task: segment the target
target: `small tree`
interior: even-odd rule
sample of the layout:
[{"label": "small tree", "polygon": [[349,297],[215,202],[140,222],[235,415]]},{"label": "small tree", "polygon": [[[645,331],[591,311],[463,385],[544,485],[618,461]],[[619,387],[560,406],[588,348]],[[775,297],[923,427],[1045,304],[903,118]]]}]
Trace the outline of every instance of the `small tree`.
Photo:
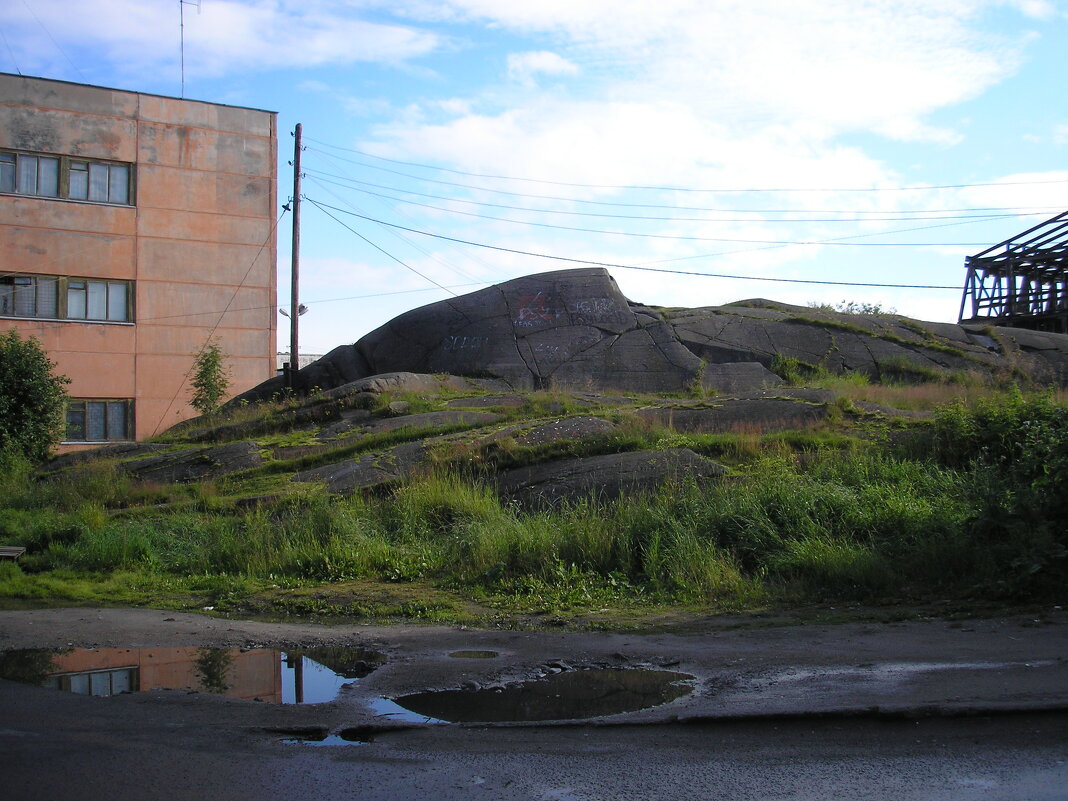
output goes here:
[{"label": "small tree", "polygon": [[33,337],[23,340],[14,329],[0,334],[0,450],[13,450],[34,461],[41,461],[48,457],[52,448],[62,437],[65,429],[66,385],[70,383],[68,377],[54,374],[55,363],[48,359],[39,341]]},{"label": "small tree", "polygon": [[216,341],[210,341],[195,359],[192,383],[194,390],[190,404],[202,414],[209,414],[217,410],[226,394],[230,381],[229,372],[224,363],[224,354]]}]

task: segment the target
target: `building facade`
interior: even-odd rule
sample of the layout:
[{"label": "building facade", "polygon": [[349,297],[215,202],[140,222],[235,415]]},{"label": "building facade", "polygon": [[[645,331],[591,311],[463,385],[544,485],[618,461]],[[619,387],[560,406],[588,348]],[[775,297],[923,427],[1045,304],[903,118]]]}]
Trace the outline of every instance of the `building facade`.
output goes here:
[{"label": "building facade", "polygon": [[271,377],[275,372],[277,160],[277,115],[271,112],[0,73],[0,328],[39,338],[59,372],[71,378],[64,449],[147,438],[196,413],[189,405],[193,360],[209,340],[218,342],[230,371],[230,394],[237,394]]}]

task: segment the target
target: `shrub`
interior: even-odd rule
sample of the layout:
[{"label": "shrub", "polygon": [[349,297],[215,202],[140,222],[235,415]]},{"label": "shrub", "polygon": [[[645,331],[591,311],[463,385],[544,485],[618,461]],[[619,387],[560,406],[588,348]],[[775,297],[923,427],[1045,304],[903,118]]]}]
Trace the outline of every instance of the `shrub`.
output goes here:
[{"label": "shrub", "polygon": [[229,372],[225,365],[223,352],[217,342],[211,340],[197,356],[194,361],[194,371],[191,383],[194,389],[190,404],[202,414],[209,414],[217,410],[226,394],[229,386]]},{"label": "shrub", "polygon": [[70,380],[53,372],[55,364],[47,358],[39,341],[33,337],[23,340],[15,330],[0,333],[0,450],[12,449],[33,461],[41,461],[48,457],[51,449],[61,438],[64,431],[64,413],[67,396],[64,387]]},{"label": "shrub", "polygon": [[1063,523],[1068,513],[1068,409],[1054,401],[1051,393],[1026,397],[1016,388],[1004,395],[986,398],[969,407],[959,401],[942,408],[936,418],[933,434],[933,455],[948,465],[970,468],[974,476],[974,489],[979,509],[970,522],[973,537],[1001,569],[999,582],[1006,593],[1036,592],[1036,584],[1055,589],[1068,572],[1068,534]]}]

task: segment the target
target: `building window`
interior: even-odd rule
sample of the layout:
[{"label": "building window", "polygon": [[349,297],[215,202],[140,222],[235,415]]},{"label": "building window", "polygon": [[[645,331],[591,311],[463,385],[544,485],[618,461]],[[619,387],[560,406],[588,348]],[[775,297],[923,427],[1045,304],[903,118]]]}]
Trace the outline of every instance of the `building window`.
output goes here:
[{"label": "building window", "polygon": [[127,667],[115,669],[90,671],[52,675],[45,679],[42,686],[82,695],[109,696],[127,692],[135,692],[139,690],[139,667]]},{"label": "building window", "polygon": [[128,320],[127,309],[127,282],[84,280],[67,280],[66,319],[74,319],[124,321]]},{"label": "building window", "polygon": [[116,205],[132,205],[132,169],[130,164],[79,159],[63,156],[7,151],[0,151],[0,192],[77,200]]},{"label": "building window", "polygon": [[73,399],[68,402],[66,417],[66,442],[102,442],[131,440],[133,400],[91,400]]},{"label": "building window", "polygon": [[132,282],[48,276],[0,274],[0,316],[118,322],[128,322],[132,320],[131,306],[132,294]]}]

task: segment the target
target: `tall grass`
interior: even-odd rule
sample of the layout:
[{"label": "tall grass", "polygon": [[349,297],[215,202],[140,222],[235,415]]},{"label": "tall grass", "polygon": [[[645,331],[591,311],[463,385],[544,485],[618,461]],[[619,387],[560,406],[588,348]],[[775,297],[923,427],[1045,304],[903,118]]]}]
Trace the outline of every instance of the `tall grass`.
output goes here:
[{"label": "tall grass", "polygon": [[[388,498],[333,498],[318,490],[245,513],[188,512],[126,517],[108,515],[99,507],[84,507],[75,518],[21,526],[9,511],[2,534],[31,546],[24,565],[28,570],[143,571],[181,575],[216,574],[267,579],[281,577],[326,581],[367,575],[396,580],[425,577],[488,591],[506,591],[523,580],[552,584],[567,570],[591,583],[620,583],[664,599],[742,604],[758,598],[884,597],[901,595],[909,585],[932,591],[974,580],[973,542],[963,525],[974,514],[964,473],[938,466],[850,452],[816,454],[802,467],[789,458],[768,458],[755,463],[739,479],[705,488],[685,483],[650,497],[622,498],[605,505],[587,501],[548,511],[528,512],[503,504],[485,487],[443,471],[413,481]],[[946,562],[969,567],[947,570]]]},{"label": "tall grass", "polygon": [[[502,503],[487,484],[445,465],[412,479],[388,495],[339,498],[307,484],[283,498],[246,510],[202,501],[170,509],[129,509],[131,488],[109,467],[61,482],[34,482],[29,471],[13,461],[0,475],[0,543],[27,546],[21,565],[0,575],[0,594],[24,592],[24,572],[51,575],[86,573],[200,577],[223,584],[247,580],[327,582],[362,577],[443,582],[475,594],[573,601],[611,594],[738,607],[771,601],[956,597],[1061,598],[1068,583],[1068,548],[1064,523],[1068,510],[1068,411],[1052,397],[1011,393],[944,407],[907,452],[812,432],[795,442],[780,436],[746,440],[734,476],[706,486],[684,481],[651,495],[630,495],[607,502],[582,501],[543,511]],[[731,435],[693,435],[685,444],[707,452],[730,447]]]}]

